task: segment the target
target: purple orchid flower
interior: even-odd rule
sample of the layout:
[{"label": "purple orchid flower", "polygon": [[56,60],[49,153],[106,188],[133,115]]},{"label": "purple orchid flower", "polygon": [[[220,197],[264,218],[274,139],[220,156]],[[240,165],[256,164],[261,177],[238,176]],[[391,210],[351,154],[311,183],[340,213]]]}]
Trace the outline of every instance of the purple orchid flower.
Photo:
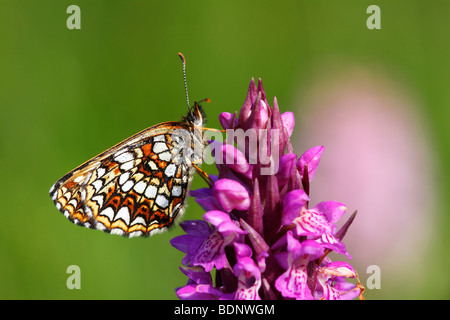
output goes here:
[{"label": "purple orchid flower", "polygon": [[[213,184],[209,187],[191,191],[191,194],[206,212],[202,220],[181,222],[181,226],[186,233],[171,240],[172,245],[184,253],[181,270],[188,278],[187,284],[176,291],[179,299],[352,299],[362,294],[363,288],[345,280],[357,277],[356,271],[347,262],[331,261],[326,255],[332,251],[351,259],[342,240],[356,214],[351,216],[341,229],[337,230],[336,223],[346,212],[345,204],[334,201],[323,201],[310,208],[309,188],[317,171],[324,147],[319,146],[309,149],[299,157],[295,154],[290,140],[295,124],[294,114],[290,112],[280,113],[277,98],[273,99],[273,108],[268,102],[260,79],[257,86],[252,78],[244,103],[238,114],[225,112],[218,117],[223,129],[246,133],[249,143],[243,145],[237,136],[226,143],[211,140],[210,144],[218,171],[218,176],[211,176]],[[215,269],[215,280],[210,274]],[[255,145],[249,146],[251,140]]]}]

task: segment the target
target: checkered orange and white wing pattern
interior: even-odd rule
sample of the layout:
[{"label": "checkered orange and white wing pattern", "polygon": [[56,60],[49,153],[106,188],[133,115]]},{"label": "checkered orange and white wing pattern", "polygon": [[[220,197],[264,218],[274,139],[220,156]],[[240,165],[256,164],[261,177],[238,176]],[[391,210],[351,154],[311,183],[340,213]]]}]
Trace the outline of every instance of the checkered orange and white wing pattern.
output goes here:
[{"label": "checkered orange and white wing pattern", "polygon": [[148,236],[166,229],[184,212],[185,202],[194,171],[191,160],[200,159],[201,155],[197,154],[191,155],[182,154],[182,148],[177,148],[178,141],[174,137],[173,133],[177,130],[185,130],[196,141],[202,141],[201,133],[196,134],[197,128],[187,120],[183,122],[167,122],[149,128],[131,137],[76,168],[57,181],[50,190],[50,195],[56,206],[71,222],[93,229],[98,229],[106,232],[130,237],[139,236]]}]

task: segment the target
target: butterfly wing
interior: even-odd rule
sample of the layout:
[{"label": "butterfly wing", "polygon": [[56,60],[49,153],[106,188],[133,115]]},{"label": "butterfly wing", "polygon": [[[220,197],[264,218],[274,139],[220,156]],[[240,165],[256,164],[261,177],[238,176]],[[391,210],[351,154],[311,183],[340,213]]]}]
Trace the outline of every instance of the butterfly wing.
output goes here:
[{"label": "butterfly wing", "polygon": [[175,161],[174,142],[172,134],[174,130],[185,129],[181,122],[167,122],[149,128],[131,137],[97,156],[76,168],[57,181],[50,190],[50,195],[57,208],[72,222],[93,229],[97,229],[114,234],[129,236],[146,236],[167,229],[184,210],[185,201],[193,173],[192,167],[186,161]]}]

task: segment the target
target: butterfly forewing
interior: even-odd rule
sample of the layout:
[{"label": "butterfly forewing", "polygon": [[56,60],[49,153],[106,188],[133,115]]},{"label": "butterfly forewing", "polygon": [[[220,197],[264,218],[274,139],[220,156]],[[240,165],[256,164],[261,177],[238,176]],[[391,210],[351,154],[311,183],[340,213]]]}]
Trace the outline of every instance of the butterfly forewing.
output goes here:
[{"label": "butterfly forewing", "polygon": [[[130,236],[146,236],[167,229],[183,211],[193,172],[191,161],[201,159],[200,151],[194,149],[195,142],[202,141],[201,135],[191,124],[182,122],[166,122],[147,129],[131,137],[78,167],[57,181],[50,190],[50,194],[57,208],[72,222],[90,228],[102,230],[109,233]],[[180,139],[176,139],[174,132],[186,132],[189,142],[188,148],[180,147]]]}]

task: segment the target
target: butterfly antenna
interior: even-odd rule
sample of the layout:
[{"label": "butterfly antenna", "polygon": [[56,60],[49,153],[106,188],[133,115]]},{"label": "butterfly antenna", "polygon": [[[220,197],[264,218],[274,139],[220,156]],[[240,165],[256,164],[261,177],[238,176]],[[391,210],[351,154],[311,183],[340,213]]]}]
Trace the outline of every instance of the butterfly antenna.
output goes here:
[{"label": "butterfly antenna", "polygon": [[182,61],[183,73],[184,82],[185,88],[186,98],[188,109],[189,111],[190,109],[189,98],[187,84],[186,78],[185,65],[185,59],[182,53],[179,52],[178,54]]}]

